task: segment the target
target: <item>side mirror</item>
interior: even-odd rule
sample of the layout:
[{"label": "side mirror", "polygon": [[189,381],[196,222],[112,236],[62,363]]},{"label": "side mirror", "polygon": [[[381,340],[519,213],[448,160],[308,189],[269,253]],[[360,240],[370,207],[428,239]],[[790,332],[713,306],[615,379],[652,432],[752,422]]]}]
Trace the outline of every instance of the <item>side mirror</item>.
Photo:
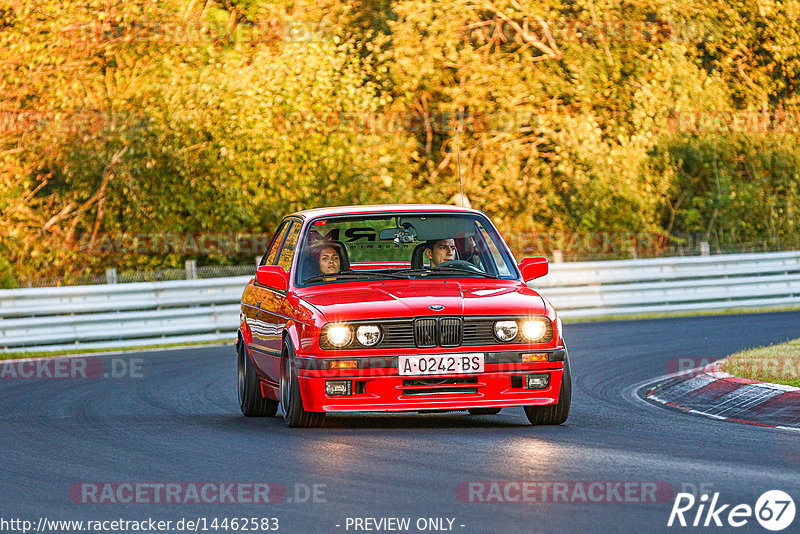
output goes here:
[{"label": "side mirror", "polygon": [[519,267],[524,281],[526,282],[547,275],[549,270],[547,257],[529,257],[521,260]]},{"label": "side mirror", "polygon": [[288,288],[289,275],[282,266],[269,265],[267,266],[258,266],[256,273],[256,283],[267,287],[281,291],[286,291]]}]

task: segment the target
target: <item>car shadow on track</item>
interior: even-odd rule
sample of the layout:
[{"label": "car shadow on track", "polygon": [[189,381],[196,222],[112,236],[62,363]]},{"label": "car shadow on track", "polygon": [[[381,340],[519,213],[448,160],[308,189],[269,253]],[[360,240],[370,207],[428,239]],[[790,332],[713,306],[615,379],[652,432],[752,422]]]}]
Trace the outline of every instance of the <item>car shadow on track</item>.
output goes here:
[{"label": "car shadow on track", "polygon": [[[441,429],[478,428],[486,429],[495,428],[522,428],[531,426],[521,411],[518,414],[510,410],[496,415],[471,415],[464,412],[426,413],[389,413],[385,414],[367,413],[330,414],[325,418],[321,429]],[[239,422],[229,421],[233,424],[249,427],[254,425],[260,427],[284,426],[280,411],[274,418],[247,418],[239,417]]]}]

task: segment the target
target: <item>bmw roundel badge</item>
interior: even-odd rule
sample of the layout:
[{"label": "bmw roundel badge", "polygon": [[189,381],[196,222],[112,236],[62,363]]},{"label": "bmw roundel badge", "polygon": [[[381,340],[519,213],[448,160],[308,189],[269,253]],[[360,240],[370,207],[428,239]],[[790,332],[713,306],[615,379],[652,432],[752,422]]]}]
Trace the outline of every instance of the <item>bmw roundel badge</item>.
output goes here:
[{"label": "bmw roundel badge", "polygon": [[440,311],[444,309],[444,306],[440,305],[432,305],[428,308],[434,311]]}]

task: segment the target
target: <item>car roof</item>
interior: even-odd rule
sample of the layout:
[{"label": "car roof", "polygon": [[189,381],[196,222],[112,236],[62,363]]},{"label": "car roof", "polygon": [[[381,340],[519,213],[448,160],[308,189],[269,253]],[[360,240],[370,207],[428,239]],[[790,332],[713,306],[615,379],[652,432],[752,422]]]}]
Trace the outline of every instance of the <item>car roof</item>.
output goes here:
[{"label": "car roof", "polygon": [[386,204],[382,205],[366,205],[340,206],[308,209],[296,212],[290,215],[306,219],[309,218],[339,215],[379,213],[414,212],[429,212],[433,211],[459,213],[482,214],[479,210],[452,205],[428,204]]}]

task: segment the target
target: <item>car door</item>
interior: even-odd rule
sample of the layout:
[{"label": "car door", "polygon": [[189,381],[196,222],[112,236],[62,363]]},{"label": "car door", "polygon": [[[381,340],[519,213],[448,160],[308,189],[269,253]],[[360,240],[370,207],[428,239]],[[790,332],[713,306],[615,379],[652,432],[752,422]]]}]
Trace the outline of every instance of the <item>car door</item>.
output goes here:
[{"label": "car door", "polygon": [[[254,339],[251,348],[256,365],[269,382],[278,386],[280,378],[280,359],[282,348],[282,332],[289,318],[282,314],[286,297],[286,290],[263,286],[254,281],[247,301],[254,303],[250,308],[250,316],[247,321]],[[263,261],[265,265],[279,265],[290,273],[301,228],[301,221],[289,219],[281,240],[273,254],[272,248]]]}]

